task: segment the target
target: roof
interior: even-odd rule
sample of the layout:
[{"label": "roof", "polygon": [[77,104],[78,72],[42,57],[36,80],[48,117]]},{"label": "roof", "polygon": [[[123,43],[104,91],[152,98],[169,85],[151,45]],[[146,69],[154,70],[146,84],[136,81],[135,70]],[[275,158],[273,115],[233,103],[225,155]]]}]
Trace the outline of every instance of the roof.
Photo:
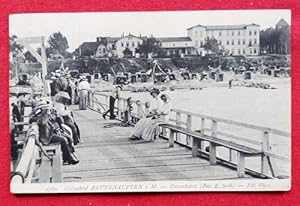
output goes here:
[{"label": "roof", "polygon": [[289,24],[282,18],[281,18],[276,25],[276,27],[280,27],[289,26]]},{"label": "roof", "polygon": [[99,42],[85,42],[80,45],[81,49],[89,49],[96,50],[98,46]]},{"label": "roof", "polygon": [[121,37],[107,37],[107,42],[109,43],[113,43],[119,40]]},{"label": "roof", "polygon": [[164,42],[181,42],[188,41],[192,41],[190,37],[160,37],[162,38],[157,38],[159,41]]},{"label": "roof", "polygon": [[186,29],[189,30],[196,27],[203,27],[207,29],[208,30],[230,30],[243,29],[247,27],[248,26],[260,26],[257,24],[251,23],[253,24],[248,24],[232,25],[206,25],[208,26],[201,25],[199,24],[189,28]]}]

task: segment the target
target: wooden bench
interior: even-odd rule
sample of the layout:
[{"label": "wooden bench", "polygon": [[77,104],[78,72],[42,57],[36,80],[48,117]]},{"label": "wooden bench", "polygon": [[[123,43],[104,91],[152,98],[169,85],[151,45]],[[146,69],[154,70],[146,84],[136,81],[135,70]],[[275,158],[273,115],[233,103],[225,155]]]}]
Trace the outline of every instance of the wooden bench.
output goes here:
[{"label": "wooden bench", "polygon": [[198,132],[192,131],[188,129],[173,125],[169,124],[162,124],[160,125],[162,128],[166,128],[170,130],[169,139],[169,147],[174,147],[174,137],[175,133],[181,133],[186,135],[192,138],[192,156],[194,157],[198,156],[199,152],[199,149],[204,149],[202,148],[198,148],[202,146],[201,142],[205,141],[209,142],[209,158],[210,164],[214,165],[217,163],[216,150],[216,146],[220,146],[231,149],[235,151],[237,151],[237,173],[238,177],[244,177],[245,175],[245,157],[261,155],[263,153],[260,151],[252,148],[226,140],[208,135],[203,134]]},{"label": "wooden bench", "polygon": [[43,149],[49,157],[53,159],[49,159],[46,155],[41,152],[40,158],[40,164],[38,178],[38,183],[57,183],[62,182],[62,157],[61,148],[60,144],[53,144],[46,146],[42,146]]}]

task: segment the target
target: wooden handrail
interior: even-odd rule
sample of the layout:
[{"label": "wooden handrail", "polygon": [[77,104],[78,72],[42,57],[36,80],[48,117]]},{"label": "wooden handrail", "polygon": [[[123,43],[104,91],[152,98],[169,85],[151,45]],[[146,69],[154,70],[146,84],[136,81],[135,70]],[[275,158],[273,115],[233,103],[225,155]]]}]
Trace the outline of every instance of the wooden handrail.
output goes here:
[{"label": "wooden handrail", "polygon": [[14,173],[19,175],[14,175],[11,180],[11,183],[24,183],[25,179],[27,175],[28,174],[32,175],[33,173],[28,171],[33,168],[31,166],[32,161],[35,161],[35,151],[36,153],[35,146],[36,148],[35,142],[38,137],[39,133],[38,125],[34,122],[28,131],[26,137],[27,140],[26,145],[22,153],[20,161],[19,161],[15,171],[14,172]]},{"label": "wooden handrail", "polygon": [[[204,118],[209,120],[216,121],[220,123],[230,124],[231,125],[243,127],[250,129],[266,132],[267,132],[281,136],[288,137],[289,137],[292,135],[288,132],[272,128],[264,127],[256,125],[245,123],[240,122],[232,120],[205,115],[195,113],[182,110],[178,109],[172,109],[173,112],[179,113],[187,115],[190,115],[194,117]],[[107,94],[104,94],[100,92],[93,92],[96,94],[102,96],[108,97],[111,95]],[[141,102],[138,100],[132,100],[133,103],[138,103],[143,105],[146,103]],[[118,99],[127,99],[121,97]]]},{"label": "wooden handrail", "polygon": [[174,109],[171,110],[174,112],[180,113],[182,114],[191,115],[195,117],[203,118],[208,119],[210,120],[228,124],[236,126],[244,127],[250,129],[262,131],[267,132],[281,136],[288,137],[290,137],[291,134],[285,131],[280,130],[266,127],[259,126],[251,124],[238,122],[237,121],[220,118],[204,115],[190,112],[182,110]]}]

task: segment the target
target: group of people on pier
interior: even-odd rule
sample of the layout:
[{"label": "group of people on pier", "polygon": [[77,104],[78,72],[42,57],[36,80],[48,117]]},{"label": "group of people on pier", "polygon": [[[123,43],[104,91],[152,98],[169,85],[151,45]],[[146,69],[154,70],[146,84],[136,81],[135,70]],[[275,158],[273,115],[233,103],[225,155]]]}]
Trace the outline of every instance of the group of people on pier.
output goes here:
[{"label": "group of people on pier", "polygon": [[[143,139],[147,141],[153,141],[157,139],[159,134],[159,125],[167,122],[169,118],[169,114],[172,108],[171,101],[172,98],[169,92],[165,91],[161,91],[155,88],[150,91],[150,94],[153,98],[152,102],[148,102],[144,105],[147,109],[143,112],[143,115],[136,124],[133,131],[132,136],[128,139],[133,140],[138,140]],[[103,113],[103,117],[105,120],[108,113],[111,120],[117,118],[114,112],[115,106],[115,100],[119,99],[120,93],[122,86],[118,85],[112,93],[109,100],[109,109]],[[124,118],[129,121],[128,116],[130,116],[133,109],[131,102],[131,96],[127,100],[127,107],[124,112]]]},{"label": "group of people on pier", "polygon": [[51,78],[50,87],[50,91],[51,97],[54,97],[57,93],[59,91],[63,91],[67,92],[70,98],[68,104],[78,104],[80,110],[85,110],[87,109],[88,101],[88,94],[91,90],[91,88],[86,77],[84,76],[80,77],[79,79],[75,79],[71,78],[70,74],[66,73],[62,71],[63,72],[54,73]]},{"label": "group of people on pier", "polygon": [[153,101],[150,103],[148,112],[145,112],[143,117],[138,121],[134,128],[134,130],[132,134],[131,140],[138,140],[143,139],[149,141],[153,141],[157,139],[159,134],[159,125],[167,122],[169,118],[169,112],[170,114],[172,108],[171,101],[171,97],[170,93],[166,91],[160,92],[160,90],[155,88],[150,91],[150,95],[153,97]]}]

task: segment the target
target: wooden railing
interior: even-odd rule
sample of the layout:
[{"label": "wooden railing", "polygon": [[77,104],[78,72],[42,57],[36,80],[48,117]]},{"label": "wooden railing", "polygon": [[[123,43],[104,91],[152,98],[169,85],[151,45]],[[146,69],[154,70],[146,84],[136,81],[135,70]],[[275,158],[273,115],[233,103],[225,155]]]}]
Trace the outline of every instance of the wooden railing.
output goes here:
[{"label": "wooden railing", "polygon": [[[209,116],[177,109],[172,109],[170,116],[169,123],[192,131],[196,131],[203,134],[208,134],[213,137],[221,138],[227,140],[251,147],[251,148],[260,150],[262,154],[260,157],[251,157],[254,168],[246,168],[246,171],[252,171],[257,174],[260,174],[264,177],[270,177],[289,176],[289,171],[282,175],[279,172],[276,163],[278,162],[286,164],[290,167],[290,155],[282,155],[277,152],[276,153],[272,151],[272,139],[276,137],[277,138],[283,139],[288,143],[284,147],[286,151],[290,150],[289,146],[291,134],[288,132],[276,129],[259,126],[226,119]],[[90,93],[90,100],[89,102],[90,108],[99,112],[103,111],[108,108],[110,95],[98,92]],[[147,110],[144,103],[137,100],[131,100],[134,109],[131,113],[131,120],[132,124],[136,123],[143,115],[143,111]],[[227,151],[219,151],[217,158],[222,162],[226,162],[232,165],[237,165],[237,153],[230,149]],[[191,149],[193,144],[191,136],[176,133],[174,142]],[[126,98],[120,98],[116,101],[115,108],[118,114],[117,118],[122,121],[124,118],[124,112],[127,106]],[[203,154],[208,154],[207,149],[203,141],[199,147]],[[168,136],[163,135],[164,139]],[[165,130],[161,133],[165,134]]]},{"label": "wooden railing", "polygon": [[26,143],[22,152],[17,166],[15,170],[16,171],[13,171],[11,179],[11,183],[31,183],[35,169],[36,169],[36,163],[38,151],[38,149],[36,145],[36,141],[38,138],[39,134],[38,125],[36,124],[32,124],[28,131],[25,139]]},{"label": "wooden railing", "polygon": [[39,141],[39,126],[35,123],[30,124],[30,125],[25,138],[25,144],[22,151],[20,152],[19,157],[16,168],[11,175],[11,184],[32,183],[43,183],[58,182],[62,182],[62,157],[61,153],[60,144],[53,144],[46,146],[42,146]]}]

